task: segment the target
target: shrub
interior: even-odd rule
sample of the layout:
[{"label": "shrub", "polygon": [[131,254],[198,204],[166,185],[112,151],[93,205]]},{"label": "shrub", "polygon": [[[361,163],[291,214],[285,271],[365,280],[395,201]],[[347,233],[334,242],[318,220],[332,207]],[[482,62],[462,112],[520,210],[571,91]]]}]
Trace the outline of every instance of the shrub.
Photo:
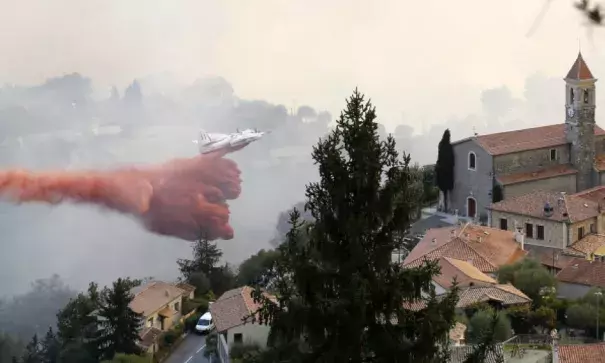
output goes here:
[{"label": "shrub", "polygon": [[257,344],[251,343],[244,343],[242,344],[235,344],[231,347],[229,355],[234,360],[241,359],[244,361],[255,356],[259,354],[262,348]]},{"label": "shrub", "polygon": [[198,321],[202,315],[201,313],[196,313],[186,319],[185,322],[184,326],[185,330],[189,332],[193,332]]},{"label": "shrub", "polygon": [[161,344],[165,347],[171,347],[176,341],[179,337],[179,336],[176,332],[172,330],[168,330],[167,332],[163,334],[162,340],[163,344]]}]

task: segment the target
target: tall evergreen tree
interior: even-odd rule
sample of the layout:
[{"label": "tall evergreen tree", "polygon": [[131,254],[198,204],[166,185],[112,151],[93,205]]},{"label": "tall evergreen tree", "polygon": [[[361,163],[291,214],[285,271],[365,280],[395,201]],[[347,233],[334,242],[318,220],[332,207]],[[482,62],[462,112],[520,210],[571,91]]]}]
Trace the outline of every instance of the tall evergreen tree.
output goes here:
[{"label": "tall evergreen tree", "polygon": [[99,307],[100,294],[96,283],[90,283],[86,294],[81,293],[75,298],[70,301],[57,315],[57,336],[61,344],[61,356],[66,358],[61,360],[63,361],[70,357],[77,357],[79,362],[95,361],[98,357],[99,353],[98,348],[94,342],[95,334],[97,327],[97,321],[94,313]]},{"label": "tall evergreen tree", "polygon": [[208,240],[202,233],[193,246],[193,259],[180,259],[176,261],[179,266],[179,270],[187,282],[193,273],[200,272],[204,273],[209,278],[216,267],[222,256],[222,251],[217,246],[215,242]]},{"label": "tall evergreen tree", "polygon": [[42,358],[41,363],[57,363],[59,358],[60,348],[60,343],[51,326],[45,336],[42,342],[41,352]]},{"label": "tall evergreen tree", "polygon": [[38,363],[42,362],[42,356],[41,345],[37,336],[35,333],[30,341],[26,346],[25,351],[21,358],[21,363]]},{"label": "tall evergreen tree", "polygon": [[[259,311],[260,321],[271,325],[270,348],[264,355],[262,361],[297,362],[443,362],[447,360],[447,333],[453,324],[457,289],[437,300],[430,280],[440,270],[434,262],[407,269],[391,261],[391,253],[397,246],[396,236],[405,233],[422,198],[421,175],[410,166],[410,156],[399,158],[392,135],[382,142],[378,137],[375,108],[355,89],[332,132],[314,147],[312,156],[319,167],[320,181],[307,186],[305,207],[315,219],[303,231],[299,211],[291,213],[291,228],[284,243],[279,248],[280,254],[271,270],[276,272],[272,284],[276,292],[276,303],[266,297],[257,289],[253,295],[263,305]],[[413,311],[405,308],[406,303],[427,303],[425,310]]]},{"label": "tall evergreen tree", "polygon": [[112,288],[105,288],[101,295],[100,307],[97,315],[99,328],[98,337],[96,341],[100,351],[100,359],[112,360],[116,353],[135,354],[139,354],[140,350],[137,345],[139,338],[138,331],[143,322],[143,318],[141,314],[134,312],[129,306],[134,297],[130,291],[132,285],[131,281],[120,278],[113,283]]},{"label": "tall evergreen tree", "polygon": [[449,206],[448,204],[450,192],[454,189],[454,171],[455,161],[453,148],[451,144],[451,137],[449,129],[446,129],[438,146],[438,156],[435,169],[436,175],[436,182],[438,187],[443,194],[445,211],[448,211]]}]

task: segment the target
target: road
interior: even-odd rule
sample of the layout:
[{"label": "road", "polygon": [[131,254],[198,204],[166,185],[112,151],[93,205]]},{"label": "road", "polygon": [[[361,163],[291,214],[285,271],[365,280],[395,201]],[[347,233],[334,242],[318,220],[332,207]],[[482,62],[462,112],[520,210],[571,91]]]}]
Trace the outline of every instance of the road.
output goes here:
[{"label": "road", "polygon": [[178,347],[169,357],[164,363],[211,363],[209,359],[204,356],[205,340],[205,336],[193,334],[189,334]]}]

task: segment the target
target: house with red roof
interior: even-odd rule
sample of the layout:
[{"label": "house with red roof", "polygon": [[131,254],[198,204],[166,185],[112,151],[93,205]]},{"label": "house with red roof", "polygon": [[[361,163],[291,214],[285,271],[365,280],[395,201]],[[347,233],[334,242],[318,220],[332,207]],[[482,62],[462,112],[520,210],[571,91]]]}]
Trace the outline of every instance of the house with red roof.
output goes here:
[{"label": "house with red roof", "polygon": [[564,122],[550,125],[484,135],[475,135],[452,143],[455,157],[454,188],[449,195],[449,204],[451,211],[457,210],[459,215],[487,222],[488,217],[486,208],[493,202],[494,188],[500,188],[504,199],[526,194],[539,190],[544,191],[574,193],[591,188],[605,181],[605,131],[595,123],[595,85],[597,80],[591,72],[581,54],[578,55],[561,86],[566,96],[562,118]]}]

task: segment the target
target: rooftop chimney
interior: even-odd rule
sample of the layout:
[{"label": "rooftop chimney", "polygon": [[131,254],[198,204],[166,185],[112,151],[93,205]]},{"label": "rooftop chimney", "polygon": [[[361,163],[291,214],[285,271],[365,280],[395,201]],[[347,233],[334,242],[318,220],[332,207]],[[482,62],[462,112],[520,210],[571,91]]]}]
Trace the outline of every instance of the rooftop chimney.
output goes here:
[{"label": "rooftop chimney", "polygon": [[514,233],[514,237],[517,243],[518,242],[520,245],[520,247],[523,251],[524,249],[524,233],[519,230],[516,230]]}]

